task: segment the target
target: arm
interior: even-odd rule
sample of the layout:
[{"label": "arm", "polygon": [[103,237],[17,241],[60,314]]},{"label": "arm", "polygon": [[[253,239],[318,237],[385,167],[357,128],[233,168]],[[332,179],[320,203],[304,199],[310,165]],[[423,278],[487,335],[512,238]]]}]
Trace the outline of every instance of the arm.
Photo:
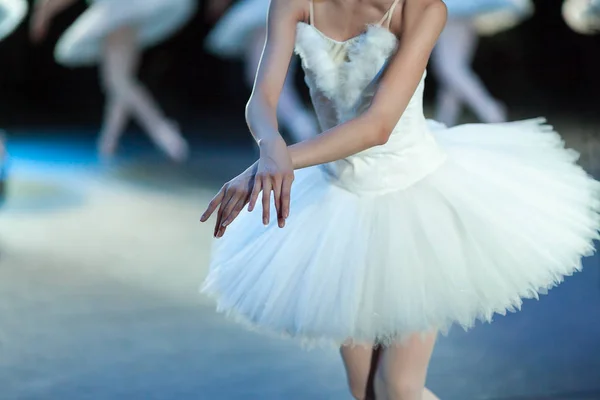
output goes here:
[{"label": "arm", "polygon": [[235,219],[243,207],[249,203],[248,211],[254,210],[259,194],[262,190],[263,223],[268,225],[270,218],[270,195],[273,190],[279,226],[283,227],[289,214],[291,188],[294,177],[292,161],[287,146],[278,131],[277,120],[277,105],[285,80],[294,48],[297,22],[305,19],[308,2],[304,0],[272,0],[269,9],[267,24],[266,42],[258,69],[252,93],[246,108],[246,119],[249,129],[261,149],[258,163],[231,181],[225,184],[208,206],[201,219],[204,223],[218,209],[215,230],[215,237],[221,237],[229,223]]},{"label": "arm", "polygon": [[314,138],[288,147],[295,170],[342,159],[372,147],[386,143],[393,129],[405,110],[419,83],[427,64],[431,52],[444,26],[446,18],[446,7],[440,0],[431,0],[427,2],[413,1],[408,0],[404,6],[401,36],[399,47],[381,81],[378,89],[368,110],[357,118],[335,127]]},{"label": "arm", "polygon": [[277,118],[277,105],[284,84],[295,45],[296,29],[297,23],[305,18],[304,3],[297,0],[272,0],[270,5],[268,14],[265,46],[258,69],[252,93],[246,108],[246,120],[251,133],[257,142],[259,146],[267,142],[280,140],[281,136],[278,131]]},{"label": "arm", "polygon": [[265,45],[257,73],[252,93],[246,108],[246,119],[249,129],[259,146],[260,156],[255,183],[249,201],[249,211],[253,210],[259,194],[262,190],[263,222],[268,224],[270,211],[270,194],[273,190],[280,227],[283,227],[289,214],[289,207],[291,187],[294,178],[292,161],[285,142],[278,131],[277,118],[277,106],[289,67],[295,44],[297,23],[305,19],[308,2],[304,0],[272,0],[269,9]]},{"label": "arm", "polygon": [[58,14],[79,0],[37,0],[32,14],[30,25],[30,33],[31,39],[35,42],[40,42],[45,38],[51,20]]}]

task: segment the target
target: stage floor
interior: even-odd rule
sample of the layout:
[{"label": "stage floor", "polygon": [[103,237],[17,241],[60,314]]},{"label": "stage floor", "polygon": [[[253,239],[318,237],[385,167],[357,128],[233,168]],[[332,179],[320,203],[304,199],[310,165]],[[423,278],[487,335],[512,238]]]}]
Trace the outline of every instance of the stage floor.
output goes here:
[{"label": "stage floor", "polygon": [[[115,164],[106,165],[96,162],[92,140],[72,141],[51,138],[14,140],[10,145],[12,161],[8,201],[0,212],[0,399],[97,400],[143,399],[272,400],[318,400],[349,399],[342,366],[337,351],[304,351],[292,342],[267,338],[245,330],[214,313],[212,303],[197,292],[206,271],[211,241],[211,226],[198,223],[199,215],[219,184],[245,167],[256,155],[246,149],[204,148],[195,152],[193,161],[188,167],[174,167],[150,154],[137,154]],[[600,260],[597,256],[586,260],[583,272],[572,277],[539,301],[526,301],[520,313],[497,318],[493,325],[480,326],[468,333],[457,330],[439,340],[431,365],[428,385],[444,400],[492,400],[600,399]],[[592,166],[599,147],[583,138],[573,138],[584,153],[584,162]]]}]

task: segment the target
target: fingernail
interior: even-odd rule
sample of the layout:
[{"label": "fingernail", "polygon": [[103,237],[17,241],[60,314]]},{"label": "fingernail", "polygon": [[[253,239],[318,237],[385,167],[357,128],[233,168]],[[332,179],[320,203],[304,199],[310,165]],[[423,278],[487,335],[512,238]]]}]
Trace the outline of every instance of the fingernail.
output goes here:
[{"label": "fingernail", "polygon": [[230,221],[225,221],[224,223],[223,221],[222,227],[224,227],[228,226],[229,222]]}]

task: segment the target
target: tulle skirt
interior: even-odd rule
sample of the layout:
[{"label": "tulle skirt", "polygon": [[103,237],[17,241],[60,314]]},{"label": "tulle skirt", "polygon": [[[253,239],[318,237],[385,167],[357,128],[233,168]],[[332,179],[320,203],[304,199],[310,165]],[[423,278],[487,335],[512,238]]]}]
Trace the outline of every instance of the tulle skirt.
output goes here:
[{"label": "tulle skirt", "polygon": [[533,4],[531,0],[444,0],[448,10],[448,14],[450,18],[462,18],[470,20],[475,26],[478,32],[483,35],[493,35],[506,30],[513,28],[532,15],[534,10]]},{"label": "tulle skirt", "polygon": [[111,33],[123,27],[137,27],[137,39],[140,47],[146,47],[154,45],[168,38],[184,25],[194,14],[196,7],[196,0],[103,0],[93,2],[90,6],[61,37],[55,49],[55,59],[62,64],[68,66],[92,65],[97,63],[101,57],[106,37]]},{"label": "tulle skirt", "polygon": [[14,31],[24,19],[28,11],[28,3],[24,0],[0,0],[0,40],[3,39]]},{"label": "tulle skirt", "polygon": [[600,32],[600,1],[580,0],[564,0],[562,7],[562,12],[563,18],[569,27],[574,31],[581,34],[592,35]]},{"label": "tulle skirt", "polygon": [[210,32],[206,39],[205,44],[207,50],[216,55],[227,58],[233,58],[240,57],[245,53],[250,42],[258,29],[266,29],[268,11],[270,0],[242,0],[231,7]]},{"label": "tulle skirt", "polygon": [[278,228],[274,217],[266,228],[261,222],[260,207],[253,213],[243,212],[228,229],[224,237],[216,240],[209,274],[202,291],[216,298],[219,310],[259,330],[300,339],[308,344],[376,343],[387,344],[401,340],[415,333],[439,330],[445,334],[454,324],[469,329],[478,320],[490,322],[494,315],[519,310],[524,298],[535,298],[581,268],[581,257],[592,254],[600,226],[599,211],[600,184],[576,165],[577,153],[565,149],[559,136],[538,120],[514,123],[463,125],[448,129],[439,125],[432,130],[437,141],[447,154],[447,160],[432,173],[406,189],[380,195],[362,195],[343,188],[320,166],[298,171],[292,190],[291,214],[284,229]]}]

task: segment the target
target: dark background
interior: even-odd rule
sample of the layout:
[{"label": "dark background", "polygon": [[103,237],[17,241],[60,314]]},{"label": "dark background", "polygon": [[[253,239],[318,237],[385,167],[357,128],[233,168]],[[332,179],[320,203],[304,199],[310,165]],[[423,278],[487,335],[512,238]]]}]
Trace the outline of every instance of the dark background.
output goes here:
[{"label": "dark background", "polygon": [[[598,90],[600,86],[600,36],[588,37],[573,33],[564,23],[560,14],[562,0],[539,0],[535,2],[537,10],[535,16],[517,28],[490,38],[482,38],[474,67],[494,94],[508,104],[513,118],[537,116],[572,115],[581,120],[593,121],[599,108]],[[243,127],[243,107],[250,91],[242,80],[242,63],[221,60],[205,53],[202,42],[210,28],[201,6],[194,18],[178,35],[146,52],[140,74],[141,80],[148,85],[169,116],[179,121],[187,136],[210,140],[236,140],[246,136]],[[29,43],[26,24],[0,44],[0,126],[16,132],[40,128],[75,129],[83,127],[96,129],[102,119],[103,97],[98,85],[98,72],[96,68],[65,69],[54,62],[52,52],[57,39],[86,7],[82,2],[57,18],[47,41],[39,47]],[[430,74],[427,95],[429,101],[435,90],[435,80]],[[224,125],[241,129],[218,129]]]}]

